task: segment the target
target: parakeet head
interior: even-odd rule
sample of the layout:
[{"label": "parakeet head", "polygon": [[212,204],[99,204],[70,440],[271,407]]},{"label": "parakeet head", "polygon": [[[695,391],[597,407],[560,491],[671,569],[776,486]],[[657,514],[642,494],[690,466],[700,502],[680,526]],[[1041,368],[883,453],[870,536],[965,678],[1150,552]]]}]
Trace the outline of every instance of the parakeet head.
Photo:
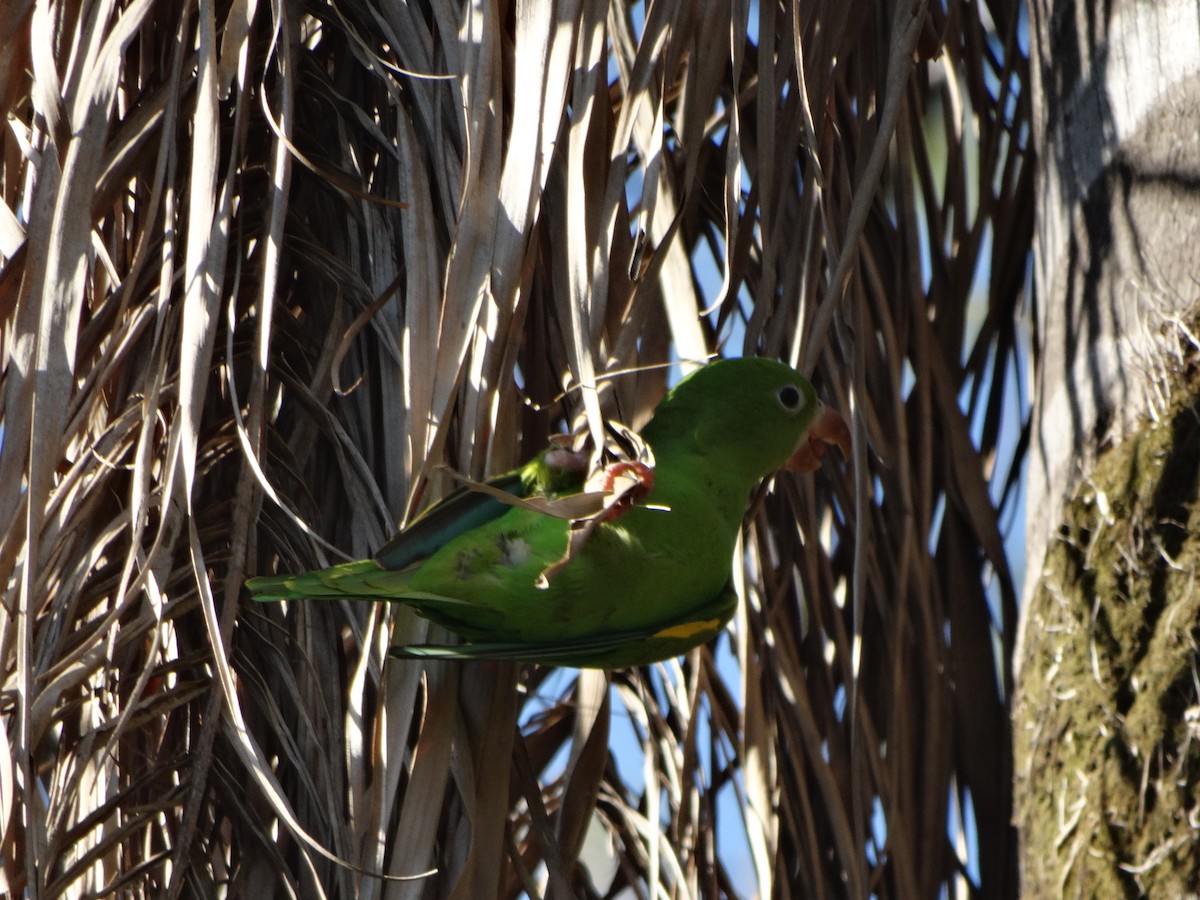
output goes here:
[{"label": "parakeet head", "polygon": [[750,484],[782,467],[804,472],[817,468],[825,443],[837,443],[848,455],[850,438],[845,422],[837,413],[824,407],[810,382],[796,371],[775,360],[756,358],[718,360],[686,376],[661,402],[644,433],[657,455],[667,448],[685,450],[718,460],[722,466],[734,467]]}]

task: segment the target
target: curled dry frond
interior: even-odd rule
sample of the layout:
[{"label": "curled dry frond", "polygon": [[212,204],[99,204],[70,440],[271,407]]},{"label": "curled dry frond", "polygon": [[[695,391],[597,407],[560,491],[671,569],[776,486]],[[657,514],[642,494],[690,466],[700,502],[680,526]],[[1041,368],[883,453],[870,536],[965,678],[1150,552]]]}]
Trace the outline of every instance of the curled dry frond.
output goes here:
[{"label": "curled dry frond", "polygon": [[[0,5],[0,100],[7,118],[0,159],[0,454],[1,892],[12,895],[508,896],[585,894],[931,897],[977,878],[986,897],[1014,889],[1007,720],[1015,594],[1004,545],[1023,452],[1019,313],[1031,228],[1028,74],[1017,4],[683,3],[244,2],[75,4],[20,0]],[[250,605],[244,577],[370,555],[397,525],[450,487],[443,464],[481,480],[542,448],[547,433],[585,426],[600,440],[606,415],[638,425],[666,388],[662,368],[603,380],[602,374],[675,358],[697,361],[718,348],[802,363],[831,404],[853,416],[854,460],[801,479],[782,475],[748,519],[742,606],[730,635],[682,661],[612,676],[388,660],[388,644],[421,642],[427,625],[399,607],[331,603]]]}]

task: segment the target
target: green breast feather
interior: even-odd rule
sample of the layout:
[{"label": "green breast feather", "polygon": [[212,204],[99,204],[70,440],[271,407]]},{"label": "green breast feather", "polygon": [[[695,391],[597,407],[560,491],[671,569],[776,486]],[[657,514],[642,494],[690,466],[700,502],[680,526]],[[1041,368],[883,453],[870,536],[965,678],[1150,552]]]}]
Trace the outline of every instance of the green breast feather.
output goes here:
[{"label": "green breast feather", "polygon": [[[785,365],[761,358],[716,361],[685,378],[664,399],[641,435],[653,452],[654,465],[634,503],[624,502],[586,523],[569,521],[474,490],[462,489],[437,504],[389,542],[373,558],[303,574],[251,578],[246,584],[257,600],[342,598],[402,602],[466,639],[465,645],[394,647],[396,656],[450,659],[512,659],[573,666],[608,668],[644,664],[678,655],[720,633],[737,605],[730,583],[733,551],[748,495],[758,481],[782,466],[803,472],[818,467],[825,443],[836,443],[847,453],[850,435],[840,415],[822,408],[809,382]],[[541,497],[575,499],[583,489],[583,472],[561,451],[552,449],[517,472],[491,480],[491,488],[526,500]]]}]

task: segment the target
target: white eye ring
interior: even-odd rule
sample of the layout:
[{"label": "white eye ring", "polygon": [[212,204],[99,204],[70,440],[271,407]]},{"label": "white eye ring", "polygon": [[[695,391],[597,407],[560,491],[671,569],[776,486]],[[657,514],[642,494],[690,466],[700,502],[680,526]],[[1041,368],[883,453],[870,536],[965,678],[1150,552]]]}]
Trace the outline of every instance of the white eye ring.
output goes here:
[{"label": "white eye ring", "polygon": [[777,398],[781,405],[786,411],[794,413],[799,411],[805,407],[805,401],[802,393],[796,385],[786,384],[777,391]]}]

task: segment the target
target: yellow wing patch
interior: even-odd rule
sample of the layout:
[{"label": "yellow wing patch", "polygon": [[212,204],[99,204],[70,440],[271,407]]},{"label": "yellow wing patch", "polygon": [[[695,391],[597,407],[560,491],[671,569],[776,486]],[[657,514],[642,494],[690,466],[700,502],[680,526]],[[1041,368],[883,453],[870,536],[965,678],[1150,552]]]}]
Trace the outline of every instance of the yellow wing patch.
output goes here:
[{"label": "yellow wing patch", "polygon": [[722,620],[718,618],[694,620],[674,625],[654,633],[653,638],[680,639],[686,640],[708,633],[714,633],[721,628]]}]

